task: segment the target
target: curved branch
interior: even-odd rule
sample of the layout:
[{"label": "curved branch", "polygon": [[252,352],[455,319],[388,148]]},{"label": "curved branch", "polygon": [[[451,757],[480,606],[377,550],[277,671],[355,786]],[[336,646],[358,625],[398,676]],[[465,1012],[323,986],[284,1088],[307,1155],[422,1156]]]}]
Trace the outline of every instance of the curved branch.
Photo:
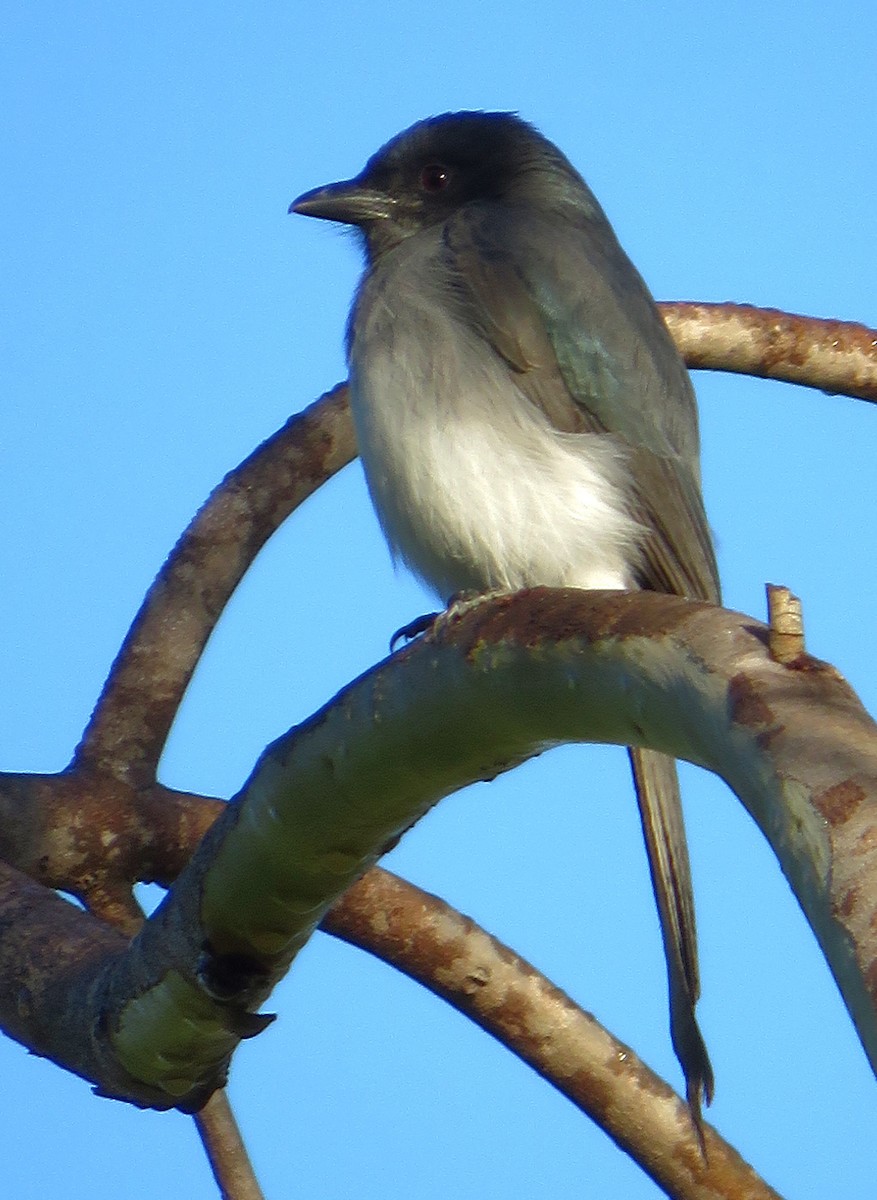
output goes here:
[{"label": "curved branch", "polygon": [[[292,419],[233,471],[212,494],[179,541],[149,591],[115,661],[73,763],[144,786],[154,780],[156,766],[178,706],[205,645],[227,601],[261,546],[296,506],[357,454],[344,383]],[[877,332],[852,323],[821,320],[740,305],[663,303],[659,307],[689,367],[750,373],[874,400],[877,396]]]},{"label": "curved branch", "polygon": [[[320,928],[396,966],[469,1017],[539,1073],[600,1126],[661,1185],[683,1200],[706,1198],[769,1200],[775,1195],[726,1142],[707,1125],[708,1162],[690,1144],[691,1126],[686,1105],[629,1050],[528,964],[440,900],[375,867],[335,903]],[[52,1051],[39,1037],[37,1013],[58,1014],[57,997],[81,996],[83,960],[105,965],[105,956],[121,955],[127,944],[111,934],[103,940],[103,927],[44,888],[0,867],[0,1024],[32,1050]],[[260,1196],[224,1092],[217,1090],[196,1117],[215,1175],[223,1177],[228,1196]],[[213,798],[178,794],[156,785],[151,803],[169,818],[182,806],[182,819],[173,823],[172,837],[155,836],[156,855],[168,841],[167,879],[173,878],[225,805]],[[71,888],[67,872],[81,872],[100,859],[101,846],[64,839],[40,872],[57,872],[58,882]],[[72,776],[54,780],[33,778],[45,799],[55,784],[63,784],[64,797],[54,807],[74,810],[91,797],[89,781]],[[51,851],[52,838],[21,839],[29,852],[18,868],[35,870],[34,854]],[[68,1052],[65,1065],[94,1075],[95,1062],[78,1063]],[[130,937],[143,922],[140,911],[124,931]],[[33,1011],[21,1014],[21,994],[28,994]],[[28,913],[25,928],[15,922],[20,911]],[[25,1018],[17,1025],[9,1020],[12,1011]],[[97,811],[78,824],[88,828]]]},{"label": "curved branch", "polygon": [[735,372],[794,383],[877,402],[877,331],[857,323],[808,317],[767,308],[728,303],[662,302],[658,308],[689,368]]},{"label": "curved branch", "polygon": [[[877,818],[877,739],[873,723],[835,671],[806,657],[784,666],[770,659],[765,628],[752,620],[675,598],[536,589],[457,610],[424,639],[353,684],[316,716],[274,744],[261,759],[239,802],[218,820],[186,875],[197,877],[203,927],[196,945],[210,944],[216,963],[203,969],[226,978],[227,962],[236,963],[233,983],[246,1005],[265,997],[331,904],[398,836],[444,795],[473,780],[487,778],[556,742],[591,740],[645,744],[713,769],[736,791],[768,837],[822,945],[873,1062],[877,1060],[877,972],[877,887],[864,885],[877,871],[877,846],[868,841]],[[131,1054],[148,1075],[149,1007],[137,1001],[128,1009],[130,1044],[116,1043],[123,1058]],[[242,959],[254,965],[252,972],[238,970]],[[159,1062],[152,1083],[161,1087]]]},{"label": "curved branch", "polygon": [[218,818],[168,898],[96,986],[104,1004],[102,1053],[116,1058],[120,1077],[140,1081],[131,1094],[141,1103],[196,1109],[223,1079],[228,1060],[239,1039],[259,1031],[257,1009],[334,901],[425,811],[451,790],[494,775],[557,742],[590,741],[645,744],[716,771],[735,789],[769,839],[822,945],[872,1060],[877,1060],[877,885],[877,737],[873,723],[836,671],[804,655],[785,665],[772,661],[765,627],[751,619],[670,596],[538,589],[458,607],[437,623],[427,636],[350,685],[323,710],[268,748],[243,792]]},{"label": "curved branch", "polygon": [[[679,1200],[776,1200],[776,1195],[710,1126],[705,1126],[708,1162],[694,1139],[687,1105],[631,1052],[525,961],[436,898],[376,867],[350,889],[325,918],[326,931],[385,959],[431,989],[513,1051],[594,1120],[662,1186],[670,1186]],[[46,1037],[58,1048],[57,1026],[87,998],[94,1027],[100,1026],[88,982],[100,977],[101,967],[125,952],[125,939],[48,890],[0,864],[0,1006],[6,1031],[36,1053],[51,1054]],[[198,1115],[215,1172],[238,1189],[228,1194],[259,1200],[258,1184],[238,1145],[239,1137],[222,1092],[214,1092]],[[87,1076],[99,1065],[93,1037],[76,1028],[67,1030],[69,1047],[79,1053],[62,1064]],[[115,1093],[125,1080],[115,1062],[103,1061],[101,1091]],[[25,910],[33,927],[16,919]]]},{"label": "curved branch", "polygon": [[120,778],[138,787],[151,783],[171,725],[201,653],[225,605],[260,549],[285,518],[327,479],[355,457],[355,441],[346,398],[346,385],[339,385],[269,438],[221,482],[185,531],[153,583],[118,654],[71,765]]},{"label": "curved branch", "polygon": [[376,867],[346,892],[323,920],[323,930],[366,949],[434,992],[510,1049],[594,1121],[663,1189],[678,1200],[778,1200],[777,1195],[708,1124],[704,1129],[706,1157],[693,1137],[688,1106],[625,1045],[615,1038],[527,962],[440,899]]}]

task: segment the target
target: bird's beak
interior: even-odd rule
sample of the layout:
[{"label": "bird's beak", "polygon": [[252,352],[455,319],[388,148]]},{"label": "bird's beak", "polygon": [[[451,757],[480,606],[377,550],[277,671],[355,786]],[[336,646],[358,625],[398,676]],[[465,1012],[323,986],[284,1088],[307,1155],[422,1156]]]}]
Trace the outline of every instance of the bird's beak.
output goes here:
[{"label": "bird's beak", "polygon": [[395,206],[395,200],[384,193],[366,185],[356,178],[314,189],[305,193],[292,202],[287,212],[311,216],[354,225],[359,225],[372,221],[392,217]]}]

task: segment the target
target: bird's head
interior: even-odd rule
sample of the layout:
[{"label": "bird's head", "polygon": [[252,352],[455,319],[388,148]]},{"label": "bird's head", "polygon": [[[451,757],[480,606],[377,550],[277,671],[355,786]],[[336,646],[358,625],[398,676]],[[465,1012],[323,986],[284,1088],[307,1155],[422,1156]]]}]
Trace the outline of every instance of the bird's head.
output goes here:
[{"label": "bird's head", "polygon": [[556,207],[571,206],[585,216],[596,203],[576,171],[562,153],[533,127],[511,113],[461,112],[427,118],[396,136],[372,156],[358,176],[306,192],[292,203],[288,211],[354,225],[362,231],[372,260],[418,231],[446,220],[459,208],[469,203],[491,201]]}]

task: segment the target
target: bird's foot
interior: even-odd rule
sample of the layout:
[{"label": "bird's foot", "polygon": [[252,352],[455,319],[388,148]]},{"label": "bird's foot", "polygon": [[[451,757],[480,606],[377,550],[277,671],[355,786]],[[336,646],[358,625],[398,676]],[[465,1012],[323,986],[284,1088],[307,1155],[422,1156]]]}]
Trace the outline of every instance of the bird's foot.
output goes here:
[{"label": "bird's foot", "polygon": [[419,616],[395,631],[390,640],[390,654],[394,653],[397,643],[403,640],[410,641],[427,631],[442,614],[438,612],[432,612]]},{"label": "bird's foot", "polygon": [[436,627],[463,615],[474,606],[483,602],[491,597],[508,594],[505,589],[498,588],[482,592],[475,590],[460,591],[451,596],[444,611],[424,614],[414,619],[396,631],[390,641],[390,652],[393,653],[398,643],[403,640],[410,641]]}]

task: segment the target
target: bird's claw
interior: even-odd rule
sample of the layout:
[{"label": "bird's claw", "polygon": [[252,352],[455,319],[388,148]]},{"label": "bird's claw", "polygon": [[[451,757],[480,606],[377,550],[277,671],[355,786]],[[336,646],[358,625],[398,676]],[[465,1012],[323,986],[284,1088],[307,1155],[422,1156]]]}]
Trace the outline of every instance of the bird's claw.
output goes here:
[{"label": "bird's claw", "polygon": [[436,611],[418,616],[397,630],[391,637],[389,646],[391,654],[395,652],[396,644],[402,640],[410,641],[427,631],[441,614]]}]

